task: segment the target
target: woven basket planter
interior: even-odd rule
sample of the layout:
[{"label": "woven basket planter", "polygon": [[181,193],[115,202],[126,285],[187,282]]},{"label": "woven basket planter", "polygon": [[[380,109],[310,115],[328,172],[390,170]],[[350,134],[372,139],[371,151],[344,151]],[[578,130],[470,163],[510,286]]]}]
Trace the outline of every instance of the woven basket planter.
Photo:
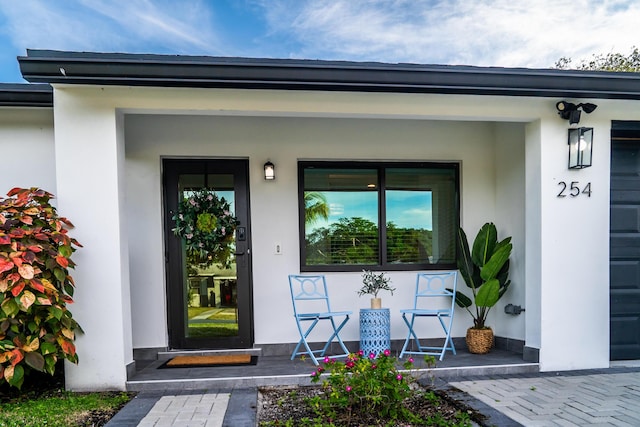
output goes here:
[{"label": "woven basket planter", "polygon": [[485,354],[489,352],[493,346],[494,341],[494,337],[493,333],[492,328],[480,329],[468,328],[466,335],[466,341],[469,351],[474,354]]}]

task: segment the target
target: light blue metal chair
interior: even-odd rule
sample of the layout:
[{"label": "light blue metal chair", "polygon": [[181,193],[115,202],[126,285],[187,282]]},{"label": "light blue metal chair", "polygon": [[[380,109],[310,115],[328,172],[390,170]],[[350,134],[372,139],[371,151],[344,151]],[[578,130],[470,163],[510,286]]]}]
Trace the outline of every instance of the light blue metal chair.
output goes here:
[{"label": "light blue metal chair", "polygon": [[[401,310],[403,320],[408,328],[408,334],[399,357],[402,358],[405,354],[430,355],[439,356],[439,361],[443,360],[446,351],[450,350],[455,356],[456,352],[451,336],[451,330],[454,316],[455,296],[457,285],[457,271],[447,272],[417,273],[416,286],[414,301],[414,305],[412,309]],[[416,331],[416,322],[417,318],[437,318],[445,334],[445,339],[442,347],[427,346],[421,344]],[[414,351],[407,350],[412,339],[414,340]]]},{"label": "light blue metal chair", "polygon": [[[331,357],[347,357],[349,352],[339,334],[349,319],[352,311],[343,311],[337,312],[331,311],[325,277],[321,275],[288,275],[295,318],[298,330],[301,337],[291,356],[291,360],[300,355],[308,354],[315,365],[319,364],[316,355],[324,358],[334,338],[341,347],[343,354],[331,355]],[[332,332],[322,350],[311,350],[307,340],[312,331],[320,321],[330,321]],[[302,324],[306,322],[311,324],[305,329]],[[337,319],[341,321],[336,327]],[[301,346],[305,349],[300,350]]]}]

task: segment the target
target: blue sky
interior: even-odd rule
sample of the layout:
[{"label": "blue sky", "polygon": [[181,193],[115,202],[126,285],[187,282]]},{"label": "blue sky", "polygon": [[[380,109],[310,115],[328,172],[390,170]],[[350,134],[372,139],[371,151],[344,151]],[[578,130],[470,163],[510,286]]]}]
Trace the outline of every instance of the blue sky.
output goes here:
[{"label": "blue sky", "polygon": [[590,58],[593,53],[630,52],[631,46],[640,46],[640,0],[532,0],[524,2],[509,0],[149,0],[0,0],[0,82],[22,82],[15,56],[25,55],[27,48],[81,51],[314,59],[543,68],[551,67],[563,55],[577,60]]},{"label": "blue sky", "polygon": [[[432,195],[430,191],[413,191],[391,190],[386,193],[387,211],[387,222],[392,222],[400,228],[421,228],[432,230]],[[323,192],[330,207],[329,220],[318,219],[312,224],[307,225],[307,234],[318,228],[325,227],[344,218],[360,217],[377,224],[378,192]]]}]

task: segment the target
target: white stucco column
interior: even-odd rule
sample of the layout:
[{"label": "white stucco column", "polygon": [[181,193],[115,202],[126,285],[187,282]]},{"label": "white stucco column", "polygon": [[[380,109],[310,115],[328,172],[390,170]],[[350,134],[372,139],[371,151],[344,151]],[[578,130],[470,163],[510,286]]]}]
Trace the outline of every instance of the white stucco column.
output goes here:
[{"label": "white stucco column", "polygon": [[67,388],[72,390],[125,389],[126,367],[132,360],[128,255],[123,215],[124,197],[124,152],[121,120],[112,106],[100,104],[100,88],[93,91],[80,91],[58,86],[54,91],[55,151],[58,207],[59,213],[73,222],[76,227],[70,233],[84,246],[72,256],[78,267],[71,271],[76,284],[75,303],[70,306],[71,311],[84,330],[84,334],[75,339],[80,362],[77,366],[69,363],[65,366]]},{"label": "white stucco column", "polygon": [[568,170],[567,122],[554,117],[529,124],[526,131],[527,197],[526,207],[527,259],[526,267],[527,283],[527,346],[540,348],[540,369],[544,371],[609,367],[609,279],[608,275],[609,215],[609,141],[610,127],[606,121],[597,122],[591,118],[580,125],[595,127],[593,166],[582,170]]},{"label": "white stucco column", "polygon": [[526,289],[525,298],[526,304],[525,321],[525,358],[531,358],[536,354],[528,354],[528,351],[534,352],[540,350],[541,332],[541,258],[542,254],[541,241],[541,206],[542,184],[541,156],[542,152],[541,122],[539,120],[525,125],[525,189],[526,193],[525,204],[525,267]]}]

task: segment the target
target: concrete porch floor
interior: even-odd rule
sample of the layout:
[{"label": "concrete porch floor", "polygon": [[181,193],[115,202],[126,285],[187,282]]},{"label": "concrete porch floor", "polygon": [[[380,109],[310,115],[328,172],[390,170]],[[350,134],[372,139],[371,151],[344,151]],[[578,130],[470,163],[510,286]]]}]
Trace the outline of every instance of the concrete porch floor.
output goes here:
[{"label": "concrete porch floor", "polygon": [[[263,356],[260,348],[237,351],[258,355],[257,365],[158,369],[170,356],[182,354],[211,354],[216,352],[171,352],[159,353],[157,360],[137,361],[138,370],[127,380],[127,391],[171,391],[203,389],[237,389],[264,386],[289,385],[310,385],[310,374],[316,369],[310,359],[302,360],[298,358],[292,361],[288,355]],[[470,354],[465,347],[459,346],[456,355],[447,353],[443,361],[437,361],[435,367],[429,369],[420,356],[415,357],[416,376],[430,375],[453,381],[457,377],[535,373],[539,371],[538,363],[524,362],[521,354],[501,349],[493,349],[490,353],[483,355]]]}]

